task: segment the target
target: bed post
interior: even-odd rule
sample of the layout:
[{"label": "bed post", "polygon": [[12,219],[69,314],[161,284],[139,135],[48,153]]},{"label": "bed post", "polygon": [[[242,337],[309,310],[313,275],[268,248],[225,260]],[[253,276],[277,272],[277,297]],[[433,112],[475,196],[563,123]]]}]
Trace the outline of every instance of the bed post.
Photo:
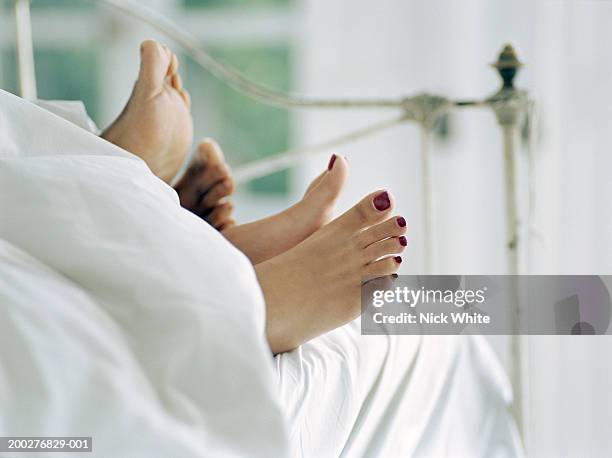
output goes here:
[{"label": "bed post", "polygon": [[[525,118],[528,105],[528,97],[525,91],[517,89],[514,85],[514,78],[523,64],[519,61],[514,49],[511,45],[506,44],[500,54],[497,61],[491,65],[498,71],[503,83],[501,89],[487,100],[494,111],[503,136],[504,198],[504,203],[506,214],[506,239],[507,261],[506,273],[511,276],[520,274],[519,239],[519,212],[516,193],[516,163],[520,129]],[[520,435],[524,438],[524,425],[522,373],[521,344],[519,333],[521,328],[520,283],[517,277],[515,283],[514,298],[517,305],[517,313],[513,317],[513,333],[510,337],[511,377],[514,397],[513,408]]]},{"label": "bed post", "polygon": [[16,35],[16,50],[18,69],[18,74],[20,95],[26,99],[33,100],[37,98],[37,92],[32,34],[32,28],[30,10],[30,0],[15,0],[15,7]]},{"label": "bed post", "polygon": [[437,258],[436,247],[436,232],[434,187],[432,183],[431,158],[431,132],[436,122],[442,114],[453,108],[453,102],[444,97],[425,93],[413,97],[406,98],[402,105],[406,119],[411,119],[419,123],[421,136],[421,181],[422,203],[421,213],[423,222],[422,228],[423,232],[422,236],[423,244],[422,268],[421,273],[425,275],[433,275],[437,269],[436,262]]}]

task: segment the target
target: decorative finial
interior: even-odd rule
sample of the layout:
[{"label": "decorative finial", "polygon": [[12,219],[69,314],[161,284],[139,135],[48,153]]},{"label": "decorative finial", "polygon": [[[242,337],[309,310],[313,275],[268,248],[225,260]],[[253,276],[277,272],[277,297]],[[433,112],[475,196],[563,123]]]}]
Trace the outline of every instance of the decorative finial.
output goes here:
[{"label": "decorative finial", "polygon": [[515,51],[511,44],[506,44],[500,53],[497,62],[490,65],[495,68],[496,68],[503,82],[503,89],[510,89],[514,88],[514,79],[518,71],[523,65],[523,63],[519,61]]}]

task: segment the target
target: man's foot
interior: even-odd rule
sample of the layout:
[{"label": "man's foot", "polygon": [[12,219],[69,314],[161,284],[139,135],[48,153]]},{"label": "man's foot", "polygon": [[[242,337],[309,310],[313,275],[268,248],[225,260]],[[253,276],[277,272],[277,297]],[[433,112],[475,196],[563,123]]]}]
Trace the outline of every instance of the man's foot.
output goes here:
[{"label": "man's foot", "polygon": [[166,47],[154,41],[149,40],[142,43],[140,50],[141,62],[139,74],[129,101],[120,115],[101,135],[105,139],[142,158],[148,165],[155,175],[167,182],[173,178],[185,158],[192,141],[193,131],[189,94],[183,89],[181,78],[178,72],[178,61],[175,55]]},{"label": "man's foot", "polygon": [[302,200],[286,210],[270,217],[250,223],[230,227],[222,231],[223,235],[238,248],[247,255],[253,264],[259,264],[292,248],[310,236],[330,221],[332,214],[333,207],[344,185],[348,172],[346,160],[339,156],[333,155],[329,162],[328,169],[313,181]]},{"label": "man's foot", "polygon": [[360,290],[363,280],[386,276],[396,273],[402,260],[399,255],[408,243],[403,235],[406,231],[406,221],[401,217],[390,217],[393,207],[393,199],[387,191],[379,191],[368,196],[341,216],[323,227],[296,247],[254,267],[266,300],[266,331],[269,344],[274,353],[288,351],[317,336],[342,325],[357,317],[361,313]]},{"label": "man's foot", "polygon": [[199,143],[195,154],[184,175],[174,187],[178,194],[182,206],[206,221],[218,230],[222,231],[236,225],[232,216],[233,204],[226,198],[234,192],[235,187],[234,182],[221,150],[217,143],[210,139],[206,139]]}]

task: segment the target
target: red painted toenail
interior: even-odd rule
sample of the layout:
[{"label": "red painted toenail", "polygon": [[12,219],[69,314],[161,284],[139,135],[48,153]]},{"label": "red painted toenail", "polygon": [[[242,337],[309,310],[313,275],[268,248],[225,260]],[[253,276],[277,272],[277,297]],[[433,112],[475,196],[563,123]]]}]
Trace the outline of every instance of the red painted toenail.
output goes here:
[{"label": "red painted toenail", "polygon": [[406,221],[404,217],[398,217],[396,220],[399,227],[405,227],[406,225]]},{"label": "red painted toenail", "polygon": [[399,236],[399,242],[401,246],[407,246],[407,240],[405,236],[401,236],[400,238]]},{"label": "red painted toenail", "polygon": [[393,259],[395,259],[396,263],[400,264],[402,263],[402,259],[401,256],[397,256]]},{"label": "red painted toenail", "polygon": [[328,166],[328,171],[331,171],[335,162],[336,158],[338,157],[334,153],[330,159]]},{"label": "red painted toenail", "polygon": [[382,211],[387,210],[390,206],[390,199],[388,194],[386,191],[377,195],[373,200],[374,205],[377,210]]}]

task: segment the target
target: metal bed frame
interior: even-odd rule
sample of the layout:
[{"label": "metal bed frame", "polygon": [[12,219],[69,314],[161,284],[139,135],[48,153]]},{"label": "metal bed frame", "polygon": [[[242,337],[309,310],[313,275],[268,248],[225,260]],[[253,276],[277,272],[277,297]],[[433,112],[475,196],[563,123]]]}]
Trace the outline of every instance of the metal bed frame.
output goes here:
[{"label": "metal bed frame", "polygon": [[[519,243],[518,232],[519,213],[516,196],[516,161],[519,148],[519,132],[526,118],[533,110],[534,103],[525,91],[515,87],[514,78],[522,65],[511,45],[505,45],[496,62],[492,64],[501,77],[502,85],[497,92],[480,100],[450,100],[443,96],[421,93],[413,96],[382,99],[318,99],[284,92],[264,86],[247,78],[236,70],[214,59],[200,44],[197,39],[156,12],[132,0],[93,0],[99,4],[122,13],[147,24],[175,41],[204,69],[226,84],[259,102],[287,109],[386,109],[397,113],[390,119],[372,124],[317,145],[292,149],[239,167],[234,171],[237,182],[243,182],[287,168],[310,155],[352,142],[405,122],[415,122],[421,125],[422,140],[421,163],[425,255],[423,273],[433,274],[433,254],[435,221],[433,216],[429,142],[432,126],[441,115],[455,109],[470,107],[488,108],[494,112],[503,137],[504,189],[504,205],[506,217],[506,237],[507,274],[520,274],[520,255],[528,255],[528,251],[518,252],[525,244]],[[37,99],[37,93],[30,7],[30,0],[15,0],[16,38],[19,88],[24,99]],[[514,394],[514,414],[520,431],[523,436],[523,405],[521,344],[519,336],[510,336],[511,378]],[[515,329],[519,329],[518,316]]]}]

